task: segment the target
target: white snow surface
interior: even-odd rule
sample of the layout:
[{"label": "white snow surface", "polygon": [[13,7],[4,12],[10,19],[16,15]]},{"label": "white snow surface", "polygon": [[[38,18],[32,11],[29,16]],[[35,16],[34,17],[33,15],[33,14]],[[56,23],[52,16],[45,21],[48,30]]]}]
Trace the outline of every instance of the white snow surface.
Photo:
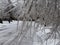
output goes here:
[{"label": "white snow surface", "polygon": [[[16,36],[20,36],[17,33],[18,30],[17,30],[17,21],[13,21],[11,23],[8,23],[8,21],[3,21],[3,24],[0,23],[0,45],[46,45],[46,41],[44,41],[44,39],[46,36],[45,37],[40,35],[45,35],[45,34],[50,32],[50,29],[45,29],[45,33],[43,31],[39,31],[40,30],[40,27],[38,27],[36,33],[34,34],[33,38],[31,38],[34,31],[35,31],[33,24],[34,25],[34,22],[32,23],[32,26],[31,29],[28,29],[27,33],[26,34],[24,33],[24,34],[22,34],[22,36],[21,36],[22,38],[21,38],[19,40],[16,38],[16,39],[15,38]],[[54,41],[55,39],[50,39],[47,41],[47,45],[54,45]],[[19,30],[22,27],[22,21],[19,21]],[[56,39],[56,45],[60,40]],[[43,44],[41,44],[42,41],[44,41],[44,43]],[[24,28],[26,28],[26,26]],[[25,35],[25,36],[23,36],[23,35]],[[41,42],[40,40],[42,40]],[[37,24],[35,25],[36,26]],[[42,27],[43,28],[43,26]],[[40,37],[42,37],[40,38]],[[23,30],[23,29],[22,29]],[[24,38],[23,38],[24,37]]]}]

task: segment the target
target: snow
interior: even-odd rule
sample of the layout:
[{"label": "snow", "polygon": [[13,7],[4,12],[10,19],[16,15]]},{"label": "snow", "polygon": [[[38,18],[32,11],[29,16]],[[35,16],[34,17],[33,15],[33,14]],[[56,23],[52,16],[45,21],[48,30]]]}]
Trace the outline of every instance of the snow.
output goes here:
[{"label": "snow", "polygon": [[[15,39],[16,36],[18,36],[17,32],[18,30],[17,30],[17,21],[12,21],[10,24],[8,21],[3,21],[3,24],[0,23],[0,45],[42,45],[41,42],[43,42],[43,45],[46,45],[46,41],[44,41],[44,40],[47,36],[45,35],[50,32],[50,30],[49,27],[45,28],[45,34],[44,31],[39,31],[44,28],[43,26],[39,25],[39,27],[37,28],[38,30],[35,35],[33,36],[33,42],[31,37],[32,37],[32,35],[35,30],[34,28],[34,22],[32,22],[32,26],[30,26],[31,27],[31,29],[30,28],[26,30],[26,28],[27,26],[25,26],[26,25],[26,22],[25,25],[24,25],[25,27],[24,27],[24,29],[22,29],[23,31],[26,30],[27,31],[27,33],[23,32],[24,33],[24,35],[22,34],[22,38],[21,38],[22,40],[21,40],[21,44],[20,41],[15,41],[19,39]],[[55,39],[50,39],[47,41],[47,45],[54,45],[54,41],[55,41]],[[22,21],[19,21],[19,28],[21,28],[23,23]],[[56,45],[60,40],[56,39]],[[37,23],[36,23],[35,27],[37,27]],[[16,42],[19,42],[19,44],[16,44]],[[31,25],[29,22],[29,25]],[[30,33],[30,31],[32,32]],[[13,40],[15,40],[14,42]],[[42,40],[42,41],[39,41]],[[41,27],[41,28],[40,28]],[[51,28],[51,27],[50,27]],[[28,30],[28,31],[27,31]],[[30,35],[31,34],[31,35]],[[24,35],[25,35],[25,36]],[[31,37],[30,37],[31,36]],[[13,42],[13,43],[12,42]]]}]

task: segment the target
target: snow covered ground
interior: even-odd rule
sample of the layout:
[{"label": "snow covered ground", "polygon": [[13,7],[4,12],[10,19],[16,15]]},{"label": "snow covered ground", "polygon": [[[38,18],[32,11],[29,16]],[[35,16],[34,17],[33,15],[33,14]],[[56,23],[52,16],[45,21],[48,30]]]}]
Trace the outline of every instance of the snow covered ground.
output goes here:
[{"label": "snow covered ground", "polygon": [[[44,31],[39,31],[45,27],[39,25],[39,24],[35,23],[35,25],[34,25],[34,22],[32,22],[32,23],[30,22],[28,23],[28,25],[27,25],[27,23],[26,23],[23,25],[23,22],[22,21],[19,21],[19,24],[18,24],[18,30],[17,30],[17,21],[13,21],[14,22],[8,23],[8,21],[3,21],[3,24],[0,23],[0,45],[46,45],[47,44],[47,45],[54,45],[54,41],[55,41],[55,39],[49,39],[48,41],[44,41],[45,38],[47,37],[46,34],[50,32],[50,29],[48,29],[48,26],[47,29],[45,29],[45,34]],[[56,39],[56,41],[55,44],[59,45],[57,43],[60,42],[60,40],[59,39]],[[22,35],[20,35],[20,38],[18,34],[19,29]],[[22,25],[23,25],[23,28],[22,28]],[[18,36],[20,39],[18,39]],[[28,25],[30,25],[29,27]],[[35,34],[34,32],[36,32]],[[42,27],[40,28],[40,27]],[[31,24],[30,23],[31,23]],[[34,27],[35,26],[35,27]],[[22,30],[21,29],[22,29]],[[22,31],[22,32],[21,31]],[[45,36],[44,35],[45,35]],[[47,43],[46,42],[47,42]],[[41,44],[42,43],[42,44]]]},{"label": "snow covered ground", "polygon": [[7,23],[9,22],[7,21],[3,21],[3,24],[0,24],[0,45],[7,45],[5,44],[9,42],[8,41],[13,39],[17,34],[16,33],[16,25],[17,27],[16,22]]}]

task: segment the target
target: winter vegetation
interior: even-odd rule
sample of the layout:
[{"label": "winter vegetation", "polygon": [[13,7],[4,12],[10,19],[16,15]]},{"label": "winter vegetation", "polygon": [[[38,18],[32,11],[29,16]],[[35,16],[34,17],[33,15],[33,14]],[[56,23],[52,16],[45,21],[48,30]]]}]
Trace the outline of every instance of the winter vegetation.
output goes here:
[{"label": "winter vegetation", "polygon": [[[1,32],[0,39],[0,45],[60,45],[60,12],[59,14],[60,10],[60,0],[0,0],[0,24],[1,22],[0,26],[1,24],[0,29],[0,34]],[[7,21],[9,22],[6,22]]]}]

